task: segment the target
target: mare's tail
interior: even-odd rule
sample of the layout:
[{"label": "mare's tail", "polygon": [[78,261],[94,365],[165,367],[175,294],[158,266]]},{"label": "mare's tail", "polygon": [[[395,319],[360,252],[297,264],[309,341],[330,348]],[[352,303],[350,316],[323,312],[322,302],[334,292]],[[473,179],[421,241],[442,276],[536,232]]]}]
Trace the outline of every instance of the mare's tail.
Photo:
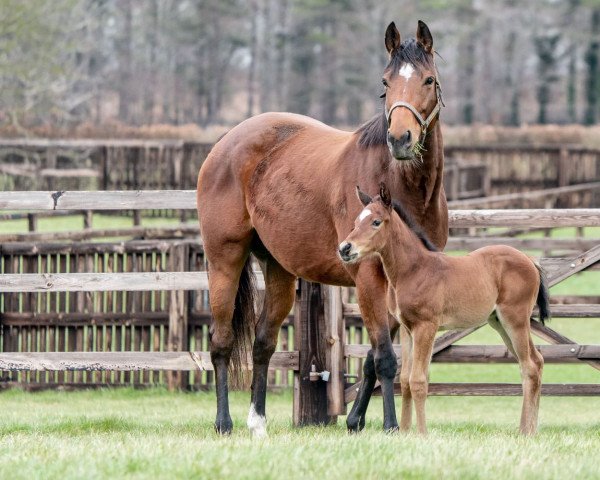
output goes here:
[{"label": "mare's tail", "polygon": [[252,263],[250,255],[244,266],[240,276],[238,289],[235,300],[235,304],[232,321],[232,325],[234,340],[232,353],[230,359],[229,375],[231,379],[233,388],[244,388],[246,385],[245,365],[251,351],[252,339],[256,322],[255,305],[255,297],[256,293],[255,280],[255,276],[252,270]]},{"label": "mare's tail", "polygon": [[537,303],[539,310],[539,317],[542,324],[545,324],[545,320],[550,320],[551,318],[549,303],[549,293],[546,275],[544,271],[540,265],[535,261],[534,264],[539,273],[540,283],[537,295]]}]

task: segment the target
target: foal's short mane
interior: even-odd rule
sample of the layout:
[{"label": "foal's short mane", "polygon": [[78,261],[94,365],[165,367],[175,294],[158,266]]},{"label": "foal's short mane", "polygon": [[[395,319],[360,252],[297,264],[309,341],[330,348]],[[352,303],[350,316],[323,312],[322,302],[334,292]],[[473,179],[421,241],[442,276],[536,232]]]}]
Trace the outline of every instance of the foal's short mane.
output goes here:
[{"label": "foal's short mane", "polygon": [[393,199],[392,206],[393,208],[400,218],[409,228],[417,237],[426,248],[430,251],[435,252],[439,249],[431,242],[426,234],[410,214],[399,201]]},{"label": "foal's short mane", "polygon": [[[424,48],[417,42],[415,38],[410,38],[403,42],[399,49],[394,52],[386,69],[399,70],[400,66],[405,63],[410,63],[416,68],[422,66],[430,68],[434,68],[432,56],[426,52]],[[383,112],[381,112],[365,123],[358,128],[355,133],[359,134],[358,145],[363,148],[367,148],[382,145],[387,145],[387,121]]]}]

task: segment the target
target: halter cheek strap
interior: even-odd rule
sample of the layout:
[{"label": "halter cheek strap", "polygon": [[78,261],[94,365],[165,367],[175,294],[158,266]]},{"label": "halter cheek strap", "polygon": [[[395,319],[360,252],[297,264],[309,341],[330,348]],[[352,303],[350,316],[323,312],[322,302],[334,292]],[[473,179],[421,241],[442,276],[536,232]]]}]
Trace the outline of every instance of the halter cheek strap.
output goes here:
[{"label": "halter cheek strap", "polygon": [[435,84],[436,88],[436,105],[425,120],[415,107],[409,103],[402,101],[398,101],[392,104],[388,111],[387,107],[385,111],[388,127],[391,123],[391,115],[394,110],[399,107],[403,107],[409,109],[413,114],[421,126],[421,144],[425,140],[429,126],[439,113],[444,104],[442,98],[442,93],[440,85],[436,78]]}]

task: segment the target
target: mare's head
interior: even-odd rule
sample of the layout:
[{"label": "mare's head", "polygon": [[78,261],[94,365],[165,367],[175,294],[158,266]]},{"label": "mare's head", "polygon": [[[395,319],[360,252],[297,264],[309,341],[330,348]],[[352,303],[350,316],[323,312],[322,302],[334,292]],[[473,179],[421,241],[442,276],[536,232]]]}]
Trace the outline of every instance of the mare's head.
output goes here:
[{"label": "mare's head", "polygon": [[341,259],[345,262],[355,262],[366,256],[379,252],[385,245],[388,239],[390,232],[389,226],[393,209],[391,196],[386,185],[381,183],[379,195],[374,198],[372,198],[357,187],[356,193],[364,208],[357,217],[354,224],[354,228],[346,238],[339,246],[338,252]]},{"label": "mare's head", "polygon": [[430,125],[437,117],[442,104],[441,93],[434,61],[433,38],[425,22],[419,21],[415,38],[403,41],[393,21],[387,28],[385,35],[385,44],[389,57],[389,63],[384,71],[382,80],[385,90],[385,115],[387,123],[387,143],[392,156],[398,160],[411,160],[421,153],[425,137]]}]

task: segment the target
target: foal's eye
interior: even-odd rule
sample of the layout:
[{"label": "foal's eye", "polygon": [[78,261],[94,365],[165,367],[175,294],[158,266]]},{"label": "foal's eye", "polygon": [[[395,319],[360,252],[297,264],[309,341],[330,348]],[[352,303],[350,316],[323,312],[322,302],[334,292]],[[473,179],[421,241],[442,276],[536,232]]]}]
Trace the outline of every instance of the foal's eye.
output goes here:
[{"label": "foal's eye", "polygon": [[429,76],[425,81],[425,85],[430,85],[434,83],[435,79],[433,76]]},{"label": "foal's eye", "polygon": [[373,221],[372,224],[373,227],[379,227],[381,225],[382,221],[378,219],[377,219]]},{"label": "foal's eye", "polygon": [[382,79],[382,83],[385,88],[388,88],[389,86],[386,80],[384,79]]}]

